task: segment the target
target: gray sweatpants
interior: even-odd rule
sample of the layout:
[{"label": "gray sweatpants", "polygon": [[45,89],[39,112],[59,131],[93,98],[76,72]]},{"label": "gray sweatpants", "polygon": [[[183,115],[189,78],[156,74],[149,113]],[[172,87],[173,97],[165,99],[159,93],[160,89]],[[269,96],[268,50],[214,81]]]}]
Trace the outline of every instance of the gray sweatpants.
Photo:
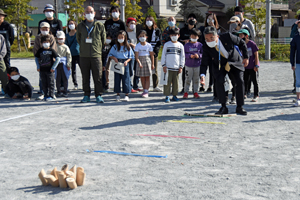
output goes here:
[{"label": "gray sweatpants", "polygon": [[191,67],[185,66],[185,81],[184,92],[189,92],[189,90],[191,82],[192,80],[193,88],[193,93],[195,93],[197,92],[199,88],[200,78],[200,67]]}]

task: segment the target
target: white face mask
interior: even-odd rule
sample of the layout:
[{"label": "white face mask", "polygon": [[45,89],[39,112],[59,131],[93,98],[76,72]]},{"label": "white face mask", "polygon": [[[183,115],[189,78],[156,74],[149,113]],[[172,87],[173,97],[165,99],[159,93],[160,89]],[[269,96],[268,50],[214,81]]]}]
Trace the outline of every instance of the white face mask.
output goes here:
[{"label": "white face mask", "polygon": [[140,42],[145,42],[146,41],[146,37],[141,37],[139,38]]},{"label": "white face mask", "polygon": [[47,18],[52,18],[54,13],[52,12],[45,12],[46,19]]},{"label": "white face mask", "polygon": [[75,24],[70,24],[69,27],[70,30],[74,30],[75,28]]},{"label": "white face mask", "polygon": [[191,41],[193,42],[197,42],[197,39],[190,38]]},{"label": "white face mask", "polygon": [[124,41],[124,39],[118,39],[119,44],[120,43],[123,43]]},{"label": "white face mask", "polygon": [[214,20],[210,18],[208,18],[207,21],[207,23],[211,23],[210,22],[214,23]]},{"label": "white face mask", "polygon": [[94,14],[92,13],[88,14],[85,14],[85,16],[88,21],[92,21],[94,18]]},{"label": "white face mask", "polygon": [[175,42],[176,41],[178,40],[178,36],[171,36],[171,40]]},{"label": "white face mask", "polygon": [[115,18],[119,18],[120,13],[118,12],[112,12],[112,17]]},{"label": "white face mask", "polygon": [[15,76],[11,76],[11,79],[15,81],[19,79],[20,77],[20,75],[13,75]]},{"label": "white face mask", "polygon": [[211,41],[213,42],[206,42],[207,45],[211,48],[215,48],[216,44],[217,45],[216,41]]},{"label": "white face mask", "polygon": [[149,27],[150,27],[154,24],[153,23],[150,19],[149,21],[146,21],[146,25]]},{"label": "white face mask", "polygon": [[60,44],[64,43],[65,39],[61,40],[57,40],[59,44]]},{"label": "white face mask", "polygon": [[50,47],[50,43],[43,43],[43,47],[45,48],[49,48]]},{"label": "white face mask", "polygon": [[111,39],[106,39],[106,44],[110,44],[111,43]]},{"label": "white face mask", "polygon": [[48,35],[49,33],[49,31],[41,31],[41,34],[44,35]]},{"label": "white face mask", "polygon": [[131,24],[129,28],[132,30],[133,30],[137,27],[136,26],[135,24]]}]

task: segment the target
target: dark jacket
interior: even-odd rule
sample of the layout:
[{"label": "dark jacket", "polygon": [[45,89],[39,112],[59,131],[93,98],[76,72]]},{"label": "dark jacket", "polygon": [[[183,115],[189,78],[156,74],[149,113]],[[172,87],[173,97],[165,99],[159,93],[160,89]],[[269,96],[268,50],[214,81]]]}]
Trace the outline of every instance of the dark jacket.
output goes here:
[{"label": "dark jacket", "polygon": [[6,43],[6,48],[9,49],[11,48],[9,47],[13,44],[14,40],[14,30],[13,28],[8,22],[4,21],[0,26],[0,34],[4,36]]},{"label": "dark jacket", "polygon": [[155,36],[153,36],[153,29],[148,29],[148,27],[146,27],[147,37],[148,35],[147,42],[150,43],[153,48],[153,52],[155,53],[155,57],[157,57],[161,46],[162,45],[161,40],[162,42],[162,34],[160,29],[158,28],[155,29]]},{"label": "dark jacket", "polygon": [[[226,63],[228,62],[235,67],[243,71],[245,70],[243,64],[242,64],[243,58],[244,58],[248,58],[247,46],[246,45],[245,41],[234,35],[230,33],[224,33],[219,36],[219,38],[229,55],[227,59],[222,56],[221,57],[221,67],[225,67]],[[203,53],[202,60],[200,68],[200,74],[204,74],[205,75],[210,61],[212,60],[215,70],[219,70],[219,53],[215,48],[211,48],[207,46],[206,41],[203,45]],[[244,57],[242,58],[237,50],[234,46],[234,45],[238,46],[243,56]]]},{"label": "dark jacket", "polygon": [[[295,66],[295,63],[298,64],[300,64],[300,35],[298,34],[296,34],[293,38],[290,44],[291,48],[290,53],[290,62],[292,66]],[[295,57],[296,57],[296,61],[295,61]]]},{"label": "dark jacket", "polygon": [[[186,44],[182,41],[185,40],[190,39],[191,31],[192,30],[188,28],[188,25],[186,25],[181,29],[180,30],[180,36],[178,40],[180,42],[184,45]],[[195,25],[194,28],[196,27]]]},{"label": "dark jacket", "polygon": [[16,81],[10,79],[6,87],[6,91],[7,93],[10,97],[13,97],[15,93],[20,92],[24,95],[26,93],[28,93],[28,95],[31,99],[33,88],[28,79],[22,76],[20,76],[20,78]]},{"label": "dark jacket", "polygon": [[63,31],[62,21],[56,18],[54,18],[54,19],[50,21],[46,18],[45,19],[40,21],[38,27],[38,34],[42,33],[40,31],[40,25],[42,22],[46,22],[50,24],[50,30],[54,37],[56,37],[57,30],[58,31]]}]

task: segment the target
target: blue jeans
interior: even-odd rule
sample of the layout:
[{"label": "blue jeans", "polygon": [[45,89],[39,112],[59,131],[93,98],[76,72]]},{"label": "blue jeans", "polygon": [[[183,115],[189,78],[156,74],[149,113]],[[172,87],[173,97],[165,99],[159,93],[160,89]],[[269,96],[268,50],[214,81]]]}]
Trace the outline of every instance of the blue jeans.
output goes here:
[{"label": "blue jeans", "polygon": [[[131,85],[129,69],[129,63],[125,68],[124,75],[119,74],[115,72],[114,75],[114,92],[117,93],[121,93],[121,81],[122,83],[122,87],[123,93],[125,93],[126,94],[131,92]],[[121,62],[123,63],[127,60],[123,59],[118,59],[120,63]]]},{"label": "blue jeans", "polygon": [[296,84],[295,85],[297,94],[298,93],[300,93],[300,64],[296,64],[295,74],[296,78]]}]

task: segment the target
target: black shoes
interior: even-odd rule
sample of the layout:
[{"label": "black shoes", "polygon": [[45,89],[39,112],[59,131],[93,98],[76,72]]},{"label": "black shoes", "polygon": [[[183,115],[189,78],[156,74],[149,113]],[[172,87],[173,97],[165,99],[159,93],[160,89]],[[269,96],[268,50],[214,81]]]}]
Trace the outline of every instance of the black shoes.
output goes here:
[{"label": "black shoes", "polygon": [[236,109],[236,113],[242,115],[247,115],[247,111],[242,107],[237,107]]},{"label": "black shoes", "polygon": [[214,113],[217,115],[229,114],[228,113],[228,108],[226,107],[221,107],[218,112]]},{"label": "black shoes", "polygon": [[212,88],[210,86],[206,91],[207,93],[211,93],[212,92]]},{"label": "black shoes", "polygon": [[205,92],[205,91],[204,87],[200,87],[199,92]]}]

